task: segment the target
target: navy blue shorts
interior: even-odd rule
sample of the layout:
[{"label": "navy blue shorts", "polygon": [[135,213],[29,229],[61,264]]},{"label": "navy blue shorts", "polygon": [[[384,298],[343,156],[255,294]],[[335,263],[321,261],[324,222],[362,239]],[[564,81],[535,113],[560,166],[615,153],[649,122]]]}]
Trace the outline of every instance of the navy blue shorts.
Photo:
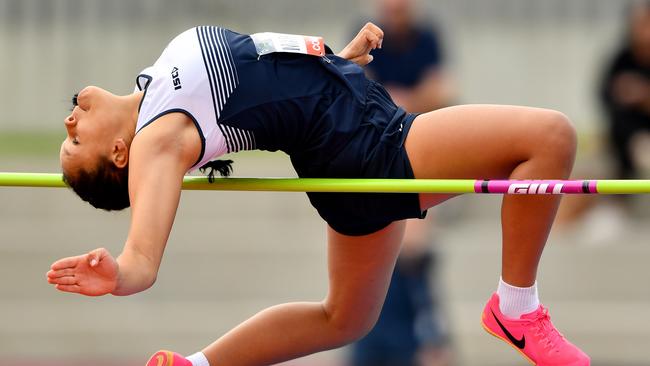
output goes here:
[{"label": "navy blue shorts", "polygon": [[[291,160],[300,177],[355,178],[390,178],[413,179],[414,175],[404,145],[406,138],[416,115],[408,113],[396,106],[385,89],[379,84],[370,80],[367,85],[367,95],[365,107],[358,127],[349,141],[335,157],[326,161],[310,159]],[[422,211],[419,202],[419,195],[414,193],[324,193],[308,192],[308,197],[320,215],[333,229],[342,234],[355,236],[373,233],[387,226],[394,221],[411,218],[423,218],[426,213]]]}]

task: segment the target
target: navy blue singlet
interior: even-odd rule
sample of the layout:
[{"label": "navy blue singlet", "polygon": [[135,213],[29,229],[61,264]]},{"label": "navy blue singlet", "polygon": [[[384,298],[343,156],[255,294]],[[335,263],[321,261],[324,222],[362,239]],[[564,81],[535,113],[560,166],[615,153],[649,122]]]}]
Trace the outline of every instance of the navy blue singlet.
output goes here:
[{"label": "navy blue singlet", "polygon": [[[331,54],[322,57],[285,53],[275,53],[259,56],[251,37],[216,27],[195,27],[173,39],[154,65],[144,70],[137,78],[136,87],[145,91],[138,120],[137,132],[164,114],[178,112],[186,114],[194,121],[202,140],[202,152],[193,169],[225,153],[254,149],[273,151],[280,150],[288,154],[299,177],[316,177],[414,178],[403,144],[415,116],[395,106],[382,86],[365,78],[362,67]],[[308,193],[311,203],[334,230],[347,235],[362,235],[374,232],[397,220],[423,216],[417,194],[380,194]]]}]

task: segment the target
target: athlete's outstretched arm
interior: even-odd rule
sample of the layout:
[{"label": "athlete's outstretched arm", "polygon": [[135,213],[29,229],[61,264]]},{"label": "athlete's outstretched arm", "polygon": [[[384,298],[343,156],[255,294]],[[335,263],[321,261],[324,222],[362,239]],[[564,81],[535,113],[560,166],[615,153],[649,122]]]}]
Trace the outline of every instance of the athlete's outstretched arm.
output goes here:
[{"label": "athlete's outstretched arm", "polygon": [[171,114],[161,118],[166,120],[151,125],[138,134],[131,147],[129,166],[129,187],[132,215],[130,231],[122,253],[116,260],[104,249],[97,249],[83,255],[62,259],[54,263],[47,275],[48,281],[61,291],[78,293],[91,296],[98,296],[110,293],[117,295],[128,295],[142,291],[150,287],[155,281],[167,240],[172,226],[179,200],[183,176],[198,154],[193,147],[186,149],[188,136],[190,133],[196,134],[196,129],[190,130],[177,127],[184,124],[185,115]]},{"label": "athlete's outstretched arm", "polygon": [[362,66],[364,66],[371,62],[373,58],[370,52],[374,49],[381,48],[383,40],[384,34],[380,28],[374,24],[369,22],[363,27],[357,35],[338,55],[339,56],[354,62]]}]

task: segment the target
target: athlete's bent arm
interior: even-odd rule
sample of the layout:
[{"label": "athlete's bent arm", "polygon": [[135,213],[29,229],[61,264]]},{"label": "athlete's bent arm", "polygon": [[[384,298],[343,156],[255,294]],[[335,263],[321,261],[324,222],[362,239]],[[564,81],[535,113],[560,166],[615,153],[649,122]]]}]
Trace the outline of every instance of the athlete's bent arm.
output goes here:
[{"label": "athlete's bent arm", "polygon": [[171,114],[161,118],[167,120],[152,124],[139,133],[131,146],[129,166],[129,189],[132,212],[131,227],[122,253],[116,260],[104,249],[98,249],[80,256],[62,259],[54,263],[48,275],[48,281],[62,291],[78,293],[91,296],[98,296],[110,293],[117,295],[128,295],[145,290],[151,286],[155,281],[165,247],[173,222],[180,197],[183,175],[196,159],[198,152],[188,141],[197,131],[177,126],[184,126],[186,117],[179,114]]},{"label": "athlete's bent arm", "polygon": [[143,129],[137,136],[132,145],[130,167],[129,188],[132,211],[131,226],[124,250],[118,259],[120,269],[116,288],[112,293],[116,295],[127,295],[145,290],[155,282],[163,253],[173,222],[180,197],[182,179],[188,167],[183,158],[183,141],[176,141],[183,138],[171,135],[168,127],[172,121],[160,120]]}]

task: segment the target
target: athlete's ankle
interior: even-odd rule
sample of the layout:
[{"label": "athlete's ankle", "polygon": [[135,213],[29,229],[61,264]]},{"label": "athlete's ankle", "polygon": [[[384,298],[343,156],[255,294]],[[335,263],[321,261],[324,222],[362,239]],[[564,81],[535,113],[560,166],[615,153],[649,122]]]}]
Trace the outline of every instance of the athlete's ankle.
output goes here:
[{"label": "athlete's ankle", "polygon": [[185,358],[192,363],[192,366],[210,366],[209,362],[205,355],[201,352],[197,352]]},{"label": "athlete's ankle", "polygon": [[499,309],[504,316],[514,319],[519,319],[521,315],[530,313],[536,310],[540,304],[537,288],[537,281],[531,287],[519,287],[513,286],[507,283],[500,278],[498,287],[496,292],[499,296]]}]

